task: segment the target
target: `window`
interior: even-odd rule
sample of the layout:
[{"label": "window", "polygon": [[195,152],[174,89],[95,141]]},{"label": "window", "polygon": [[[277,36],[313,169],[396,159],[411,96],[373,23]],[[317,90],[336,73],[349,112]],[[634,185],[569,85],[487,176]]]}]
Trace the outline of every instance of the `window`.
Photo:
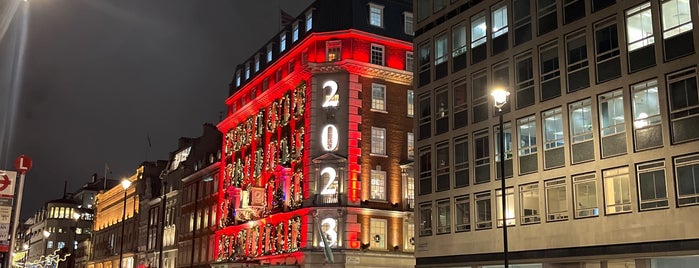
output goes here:
[{"label": "window", "polygon": [[474,194],[475,201],[476,215],[476,230],[488,229],[492,228],[492,221],[491,210],[492,212],[491,203],[491,192],[482,192]]},{"label": "window", "polygon": [[298,40],[299,36],[299,26],[298,22],[294,22],[292,26],[292,42],[296,42]]},{"label": "window", "polygon": [[695,126],[699,125],[699,92],[697,86],[696,69],[689,69],[668,75],[668,95],[670,110],[671,132],[673,144],[693,140],[699,138],[699,132],[693,131]]},{"label": "window", "polygon": [[541,78],[540,93],[540,100],[543,101],[555,98],[561,96],[560,73],[558,50],[558,45],[554,42],[541,47],[539,52],[540,62],[540,74]]},{"label": "window", "polygon": [[286,32],[285,32],[280,35],[279,51],[281,52],[285,51],[286,47]]},{"label": "window", "polygon": [[372,83],[372,110],[379,111],[385,111],[386,109],[385,105],[386,99],[386,87],[385,85]]},{"label": "window", "polygon": [[407,110],[407,116],[409,117],[413,117],[414,115],[414,91],[412,90],[408,90],[407,93],[407,98],[406,102]]},{"label": "window", "polygon": [[567,24],[577,20],[585,16],[585,0],[569,0],[564,2],[564,7],[563,9],[564,13],[563,20],[563,24]]},{"label": "window", "polygon": [[306,24],[305,31],[307,32],[311,30],[313,25],[312,9],[306,13]]},{"label": "window", "polygon": [[449,129],[449,117],[450,113],[449,108],[449,100],[448,91],[446,87],[436,89],[435,98],[435,105],[437,108],[435,116],[436,120],[436,131],[435,131],[437,135],[447,132]]},{"label": "window", "polygon": [[406,167],[402,170],[406,183],[406,193],[405,191],[406,196],[405,197],[408,204],[408,208],[411,210],[415,208],[414,204],[415,198],[415,193],[414,174],[413,169],[411,164],[410,166]]},{"label": "window", "polygon": [[565,177],[564,178],[545,181],[546,200],[547,218],[547,222],[555,221],[568,220],[568,215],[566,185]]},{"label": "window", "polygon": [[699,204],[699,154],[685,156],[674,158],[677,194],[677,205],[680,206]]},{"label": "window", "polygon": [[413,13],[408,12],[404,12],[404,33],[410,35],[414,35],[413,14]]},{"label": "window", "polygon": [[452,89],[453,107],[453,129],[458,129],[464,127],[468,125],[468,121],[467,88],[467,79],[460,79],[453,83]]},{"label": "window", "polygon": [[341,40],[335,40],[331,41],[326,41],[326,61],[329,62],[338,61],[342,59],[341,53],[342,49],[342,45]]},{"label": "window", "polygon": [[[506,188],[505,195],[505,200],[506,204],[505,209],[505,214],[508,227],[509,226],[515,226],[514,205],[514,189],[511,187]],[[497,205],[496,208],[497,226],[502,227],[503,222],[502,211],[501,211],[503,207],[502,202],[502,189],[498,189],[496,192],[496,201]]]},{"label": "window", "polygon": [[380,45],[375,44],[371,44],[371,63],[373,64],[380,65],[384,65],[384,47]]},{"label": "window", "polygon": [[379,170],[371,170],[371,192],[370,199],[374,200],[378,200],[385,201],[386,199],[386,172]]},{"label": "window", "polygon": [[407,135],[407,145],[406,143],[407,151],[407,158],[409,159],[413,159],[414,157],[414,135],[412,132],[408,132]]},{"label": "window", "polygon": [[557,28],[557,17],[556,0],[537,0],[537,5],[538,27],[538,34],[539,36],[552,31]]},{"label": "window", "polygon": [[463,196],[459,196],[455,197],[455,218],[456,222],[455,229],[456,232],[461,232],[470,231],[471,227],[470,222],[470,204],[469,195],[465,195]]},{"label": "window", "polygon": [[414,230],[415,226],[414,223],[406,223],[405,227],[404,236],[404,247],[405,251],[412,252],[413,252],[415,247],[414,244],[415,239],[414,238]]},{"label": "window", "polygon": [[530,183],[532,184],[523,185],[519,187],[520,198],[521,214],[521,224],[531,224],[540,222],[539,197],[539,187],[538,183]]},{"label": "window", "polygon": [[587,52],[586,38],[583,32],[568,36],[566,36],[567,76],[567,88],[568,92],[572,92],[589,87],[589,66]]},{"label": "window", "polygon": [[420,45],[419,50],[419,86],[423,86],[430,83],[431,79],[431,72],[430,68],[431,64],[430,57],[430,43],[425,43]]},{"label": "window", "polygon": [[692,53],[694,49],[692,30],[693,29],[690,4],[688,0],[670,0],[662,2],[661,10],[665,56],[665,60],[671,60]]},{"label": "window", "polygon": [[489,136],[487,130],[485,130],[474,134],[474,146],[475,168],[475,182],[476,184],[490,181],[490,175],[489,142]]},{"label": "window", "polygon": [[430,93],[424,94],[419,97],[419,109],[420,113],[419,118],[419,139],[423,139],[431,136],[431,120]]},{"label": "window", "polygon": [[370,20],[370,25],[378,27],[383,27],[383,6],[372,3],[370,3],[369,6],[370,13],[370,17],[369,22]]},{"label": "window", "polygon": [[386,153],[385,148],[386,130],[387,129],[383,128],[372,127],[372,132],[371,153],[377,155],[385,155]]},{"label": "window", "polygon": [[259,54],[257,55],[255,55],[254,64],[254,72],[255,72],[259,71],[260,67],[260,58]]},{"label": "window", "polygon": [[239,87],[241,84],[241,75],[239,71],[238,73],[237,71],[235,80],[236,82],[236,87]]},{"label": "window", "polygon": [[477,123],[488,119],[488,112],[489,108],[488,101],[487,76],[486,72],[482,72],[472,75],[472,87],[473,119],[473,123]]},{"label": "window", "polygon": [[422,203],[419,207],[420,224],[419,228],[420,230],[419,235],[422,236],[430,236],[433,234],[432,223],[432,203]]},{"label": "window", "polygon": [[525,53],[525,54],[517,56],[515,60],[516,62],[515,70],[516,90],[516,95],[515,99],[516,103],[516,109],[520,109],[534,104],[535,99],[534,84],[533,74],[532,57],[530,52]]},{"label": "window", "polygon": [[269,44],[267,48],[266,58],[267,62],[268,63],[272,62],[273,58],[272,44]]},{"label": "window", "polygon": [[596,12],[601,10],[607,7],[611,6],[617,2],[614,0],[592,0],[591,3],[591,8],[592,12]]},{"label": "window", "polygon": [[542,122],[543,126],[542,129],[544,133],[544,168],[547,169],[563,166],[565,162],[564,155],[564,136],[563,134],[562,109],[560,107],[542,112]]},{"label": "window", "polygon": [[431,0],[418,0],[417,3],[417,11],[418,21],[421,21],[429,17],[432,13],[431,4]]},{"label": "window", "polygon": [[423,195],[432,193],[432,186],[431,151],[429,147],[419,149],[420,164],[419,169],[419,195]]},{"label": "window", "polygon": [[607,157],[626,153],[625,120],[624,111],[623,94],[621,89],[613,92],[606,93],[599,96],[599,109],[602,152],[602,157]]},{"label": "window", "polygon": [[634,136],[634,141],[636,150],[642,150],[659,147],[663,146],[661,123],[661,119],[658,94],[657,79],[636,84],[631,86]]},{"label": "window", "polygon": [[597,183],[594,173],[573,176],[573,186],[575,214],[575,218],[595,217],[599,215],[599,211],[597,197]]},{"label": "window", "polygon": [[449,149],[449,142],[444,142],[436,145],[436,157],[437,165],[436,169],[437,177],[436,179],[437,185],[436,191],[444,191],[450,189],[450,172]]},{"label": "window", "polygon": [[658,161],[640,164],[636,165],[637,177],[638,177],[639,205],[640,211],[668,207],[667,190],[665,176],[665,162],[661,160]]},{"label": "window", "polygon": [[438,200],[437,203],[437,234],[443,234],[451,232],[451,221],[450,217],[451,213],[450,206],[450,201],[448,198],[443,200]]},{"label": "window", "polygon": [[386,244],[387,236],[387,220],[383,219],[379,219],[371,218],[370,221],[370,227],[371,243],[370,248],[372,249],[387,250]]},{"label": "window", "polygon": [[593,136],[593,132],[591,112],[591,102],[589,98],[584,100],[569,104],[570,132],[572,144],[571,154],[573,164],[591,160],[594,159]]},{"label": "window", "polygon": [[468,186],[470,181],[469,167],[468,146],[468,136],[461,136],[454,139],[454,187],[461,187]]},{"label": "window", "polygon": [[61,241],[60,241],[58,242],[57,243],[57,249],[61,249],[65,247],[65,242]]},{"label": "window", "polygon": [[485,59],[487,50],[485,45],[486,41],[486,29],[487,29],[485,16],[484,14],[480,14],[471,18],[471,48],[473,49],[472,54],[472,63],[474,64],[481,61]]},{"label": "window", "polygon": [[647,2],[632,8],[626,11],[626,24],[629,72],[633,72],[655,65],[654,40],[652,18],[650,2]]},{"label": "window", "polygon": [[614,214],[627,212],[631,212],[631,194],[629,178],[629,168],[627,167],[604,170],[603,173],[605,205],[605,214]]},{"label": "window", "polygon": [[414,70],[414,57],[413,52],[409,51],[405,53],[405,70],[409,72],[413,72]]},{"label": "window", "polygon": [[435,38],[435,48],[434,46],[435,54],[435,58],[434,62],[435,68],[435,79],[439,79],[447,75],[447,67],[446,62],[448,61],[447,44],[447,35],[442,35]]},{"label": "window", "polygon": [[[513,176],[512,157],[512,136],[511,123],[506,121],[503,125],[504,142],[505,170],[505,178],[509,178]],[[502,179],[501,169],[499,166],[501,163],[500,148],[501,144],[500,129],[497,125],[493,129],[495,138],[494,155],[495,153],[496,171],[496,179]]]},{"label": "window", "polygon": [[534,115],[523,118],[517,120],[518,147],[519,151],[518,157],[519,163],[519,174],[525,174],[538,171],[537,150],[537,142],[536,119]]},{"label": "window", "polygon": [[446,0],[433,0],[433,3],[434,7],[433,12],[435,12],[435,13],[441,10],[446,7]]},{"label": "window", "polygon": [[468,46],[467,39],[467,29],[466,22],[461,22],[452,28],[452,56],[453,62],[452,71],[455,72],[460,70],[466,67],[466,54]]},{"label": "window", "polygon": [[492,34],[491,38],[493,42],[492,49],[492,54],[494,55],[500,53],[508,48],[508,38],[507,34],[508,30],[507,9],[507,5],[504,3],[494,7],[491,12]]},{"label": "window", "polygon": [[531,40],[532,31],[531,30],[531,21],[530,4],[530,0],[514,0],[513,5],[514,33],[514,45],[516,46],[528,41]]},{"label": "window", "polygon": [[614,19],[609,20],[595,25],[595,56],[597,68],[597,83],[600,83],[608,81],[621,75],[621,68],[620,55],[618,41],[617,25]]},{"label": "window", "polygon": [[52,249],[53,247],[54,241],[47,241],[47,247],[48,249]]}]

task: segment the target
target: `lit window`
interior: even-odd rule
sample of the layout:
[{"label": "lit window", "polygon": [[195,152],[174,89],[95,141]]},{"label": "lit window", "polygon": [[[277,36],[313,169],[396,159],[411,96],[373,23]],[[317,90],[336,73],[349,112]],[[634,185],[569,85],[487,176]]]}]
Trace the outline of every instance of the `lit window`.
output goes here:
[{"label": "lit window", "polygon": [[629,173],[629,167],[622,167],[620,168],[612,169],[603,171],[605,206],[605,214],[614,214],[626,212],[631,212],[631,195]]},{"label": "lit window", "polygon": [[272,44],[269,44],[267,48],[267,52],[266,57],[267,63],[268,63],[272,62],[273,58]]},{"label": "lit window", "polygon": [[555,221],[566,220],[568,219],[567,195],[566,188],[566,182],[564,178],[547,181],[545,182],[546,200],[547,222]]},{"label": "lit window", "polygon": [[250,64],[248,63],[246,63],[245,68],[245,80],[249,79],[250,75]]},{"label": "lit window", "polygon": [[663,38],[667,39],[676,35],[692,30],[693,28],[691,20],[691,12],[689,0],[670,0],[662,3]]},{"label": "lit window", "polygon": [[236,73],[236,87],[239,87],[241,84],[241,75],[238,71],[238,73]]},{"label": "lit window", "polygon": [[260,67],[260,57],[259,55],[255,55],[254,66],[254,72],[255,72],[259,71]]},{"label": "lit window", "polygon": [[632,96],[633,124],[635,149],[640,150],[663,146],[662,136],[660,108],[659,104],[657,80],[652,80],[631,86]]},{"label": "lit window", "polygon": [[536,125],[535,116],[530,116],[517,120],[518,127],[519,145],[519,156],[524,156],[537,153],[536,140]]},{"label": "lit window", "polygon": [[412,252],[414,251],[414,227],[415,227],[414,223],[406,223],[406,225],[404,233],[404,247],[405,251]]},{"label": "lit window", "polygon": [[375,200],[386,200],[386,172],[378,170],[371,170],[371,192],[370,199]]},{"label": "lit window", "polygon": [[699,204],[699,155],[697,154],[674,158],[676,179],[677,197],[677,205],[680,206]]},{"label": "lit window", "polygon": [[371,3],[369,4],[370,16],[370,24],[373,26],[379,27],[383,27],[383,6]]},{"label": "lit window", "polygon": [[312,28],[313,21],[312,14],[312,10],[306,13],[306,32],[310,31]]},{"label": "lit window", "polygon": [[470,222],[470,204],[469,195],[465,195],[463,196],[459,196],[455,197],[455,221],[456,219],[455,230],[457,232],[461,232],[470,231],[471,227]]},{"label": "lit window", "polygon": [[507,10],[507,6],[508,5],[504,4],[496,8],[492,12],[492,38],[494,38],[507,33],[508,31]]},{"label": "lit window", "polygon": [[419,235],[422,236],[430,236],[433,234],[432,223],[432,204],[430,203],[424,203],[419,205],[419,220],[420,218]]},{"label": "lit window", "polygon": [[61,249],[65,247],[65,243],[66,242],[61,241],[57,242],[57,248],[60,249]]},{"label": "lit window", "polygon": [[409,207],[411,210],[414,208],[415,194],[414,174],[413,170],[412,165],[408,167],[406,167],[403,171],[403,175],[405,179],[406,184],[406,188],[405,197]]},{"label": "lit window", "polygon": [[404,33],[409,35],[413,35],[414,34],[413,23],[413,13],[408,12],[404,12]]},{"label": "lit window", "polygon": [[378,219],[370,218],[370,238],[371,242],[370,249],[386,249],[387,231],[387,220],[383,219]]},{"label": "lit window", "polygon": [[665,162],[661,160],[661,161],[639,164],[636,166],[639,192],[639,204],[640,210],[647,210],[668,207],[667,190],[665,176]]},{"label": "lit window", "polygon": [[446,62],[448,54],[447,53],[447,35],[443,35],[438,37],[435,40],[435,60],[434,64],[437,65]]},{"label": "lit window", "polygon": [[48,249],[52,249],[54,244],[54,241],[48,241],[47,243],[47,247]]},{"label": "lit window", "polygon": [[282,33],[280,36],[279,51],[281,52],[285,51],[286,47],[286,33]]},{"label": "lit window", "polygon": [[597,197],[597,184],[594,172],[588,174],[573,176],[572,180],[574,188],[573,189],[574,198],[575,218],[594,217],[599,215],[599,211]]},{"label": "lit window", "polygon": [[371,63],[373,64],[380,65],[384,65],[384,47],[380,45],[375,44],[371,44]]},{"label": "lit window", "polygon": [[559,107],[542,112],[542,129],[544,133],[544,167],[545,169],[563,166],[564,164],[563,148],[564,144],[563,124],[562,117],[562,108]]},{"label": "lit window", "polygon": [[413,159],[414,157],[414,135],[412,132],[408,132],[407,135],[407,155],[408,159]]},{"label": "lit window", "polygon": [[405,65],[405,70],[409,72],[413,72],[414,68],[414,57],[413,52],[409,52],[406,52]]},{"label": "lit window", "polygon": [[631,51],[650,45],[654,43],[653,28],[651,12],[650,6],[650,2],[646,2],[627,11],[626,12],[627,40],[628,50]]},{"label": "lit window", "polygon": [[486,30],[487,28],[484,14],[482,14],[475,16],[471,19],[471,48],[474,48],[486,42]]},{"label": "lit window", "polygon": [[386,101],[386,87],[385,85],[377,84],[372,84],[372,110],[383,111],[387,110],[386,109],[385,105]]},{"label": "lit window", "polygon": [[593,136],[592,128],[591,109],[591,103],[590,99],[585,99],[585,100],[573,103],[569,105],[570,115],[571,138],[573,143],[577,143],[592,140]]},{"label": "lit window", "polygon": [[[506,204],[505,209],[505,213],[507,224],[507,226],[514,226],[516,222],[514,212],[514,189],[511,187],[506,188],[505,200]],[[502,206],[503,208],[502,201],[502,189],[497,189],[496,192],[496,201],[497,205],[496,208],[497,226],[501,228],[503,223]]]},{"label": "lit window", "polygon": [[292,26],[292,42],[296,42],[298,40],[299,36],[299,26],[298,22],[295,22]]},{"label": "lit window", "polygon": [[466,23],[462,22],[452,28],[452,57],[454,58],[458,56],[466,53],[468,48],[466,34]]},{"label": "lit window", "polygon": [[334,40],[332,41],[326,41],[326,60],[327,62],[331,62],[341,60],[341,55],[342,45],[341,40]]},{"label": "lit window", "polygon": [[442,200],[437,200],[437,234],[443,234],[451,232],[451,221],[450,214],[451,216],[450,203],[450,199],[446,199]]},{"label": "lit window", "polygon": [[521,224],[540,223],[539,194],[539,187],[538,183],[533,183],[531,184],[523,185],[519,187],[520,196],[521,214],[520,216],[521,220]]},{"label": "lit window", "polygon": [[491,192],[482,192],[474,194],[475,201],[476,217],[476,230],[488,229],[492,228],[492,216],[491,214],[492,210],[491,199],[490,201],[491,196]]},{"label": "lit window", "polygon": [[621,90],[608,93],[599,96],[599,107],[601,126],[601,133],[602,137],[622,133],[625,131],[625,123],[623,101],[623,95]]},{"label": "lit window", "polygon": [[414,91],[412,90],[408,90],[407,93],[407,114],[409,117],[413,117],[414,115]]},{"label": "lit window", "polygon": [[385,149],[386,129],[384,128],[380,128],[372,127],[371,153],[373,154],[380,155],[385,155],[386,153]]}]

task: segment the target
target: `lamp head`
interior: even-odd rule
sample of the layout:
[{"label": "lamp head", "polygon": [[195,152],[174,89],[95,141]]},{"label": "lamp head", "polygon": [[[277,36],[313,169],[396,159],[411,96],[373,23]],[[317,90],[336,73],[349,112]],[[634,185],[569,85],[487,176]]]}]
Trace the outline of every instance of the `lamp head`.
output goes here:
[{"label": "lamp head", "polygon": [[130,187],[131,183],[132,182],[128,179],[123,179],[121,182],[121,184],[124,190],[128,189]]},{"label": "lamp head", "polygon": [[26,243],[25,242],[22,246],[24,250],[27,250],[29,247],[30,246]]},{"label": "lamp head", "polygon": [[500,110],[501,110],[503,106],[507,103],[508,97],[510,94],[505,88],[499,87],[491,91],[491,96],[493,97],[494,101],[494,106]]},{"label": "lamp head", "polygon": [[46,230],[43,231],[43,235],[46,239],[47,238],[50,236],[50,232]]},{"label": "lamp head", "polygon": [[76,220],[80,219],[81,215],[82,214],[75,212],[77,213],[73,213],[73,218]]}]

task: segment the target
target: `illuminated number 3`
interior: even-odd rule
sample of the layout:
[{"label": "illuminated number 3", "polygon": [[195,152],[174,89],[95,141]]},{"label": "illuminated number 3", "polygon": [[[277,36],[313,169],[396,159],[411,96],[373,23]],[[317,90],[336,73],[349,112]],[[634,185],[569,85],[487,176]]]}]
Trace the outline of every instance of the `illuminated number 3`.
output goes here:
[{"label": "illuminated number 3", "polygon": [[329,88],[329,92],[325,92],[325,100],[323,104],[322,103],[322,107],[337,107],[338,105],[339,100],[339,96],[337,96],[337,92],[338,86],[337,82],[333,81],[334,80],[329,80],[324,83],[322,89]]}]

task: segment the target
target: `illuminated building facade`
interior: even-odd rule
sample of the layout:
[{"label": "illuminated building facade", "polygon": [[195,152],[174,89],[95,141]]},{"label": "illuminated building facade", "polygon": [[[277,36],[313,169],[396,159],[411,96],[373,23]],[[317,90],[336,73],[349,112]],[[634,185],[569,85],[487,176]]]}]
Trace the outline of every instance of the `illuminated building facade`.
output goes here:
[{"label": "illuminated building facade", "polygon": [[[699,131],[693,128],[699,123],[699,100],[696,61],[699,34],[693,26],[699,22],[699,8],[696,1],[674,0],[628,1],[602,0],[538,1],[522,0],[484,1],[452,0],[415,0],[415,45],[417,57],[415,87],[418,114],[416,118],[417,233],[415,254],[417,267],[502,267],[504,242],[508,244],[510,267],[695,267],[699,261],[699,226],[696,222],[699,211]],[[498,113],[488,92],[499,86],[507,87],[511,95],[504,109],[504,162],[500,163]],[[504,219],[501,180],[506,177]],[[503,241],[502,223],[507,223],[508,240]]]},{"label": "illuminated building facade", "polygon": [[340,1],[318,0],[236,69],[227,103],[229,115],[217,126],[224,135],[217,208],[218,230],[215,235],[215,267],[238,267],[242,265],[287,265],[293,267],[316,267],[331,262],[337,267],[413,267],[412,172],[412,42],[412,9],[409,1]]}]

